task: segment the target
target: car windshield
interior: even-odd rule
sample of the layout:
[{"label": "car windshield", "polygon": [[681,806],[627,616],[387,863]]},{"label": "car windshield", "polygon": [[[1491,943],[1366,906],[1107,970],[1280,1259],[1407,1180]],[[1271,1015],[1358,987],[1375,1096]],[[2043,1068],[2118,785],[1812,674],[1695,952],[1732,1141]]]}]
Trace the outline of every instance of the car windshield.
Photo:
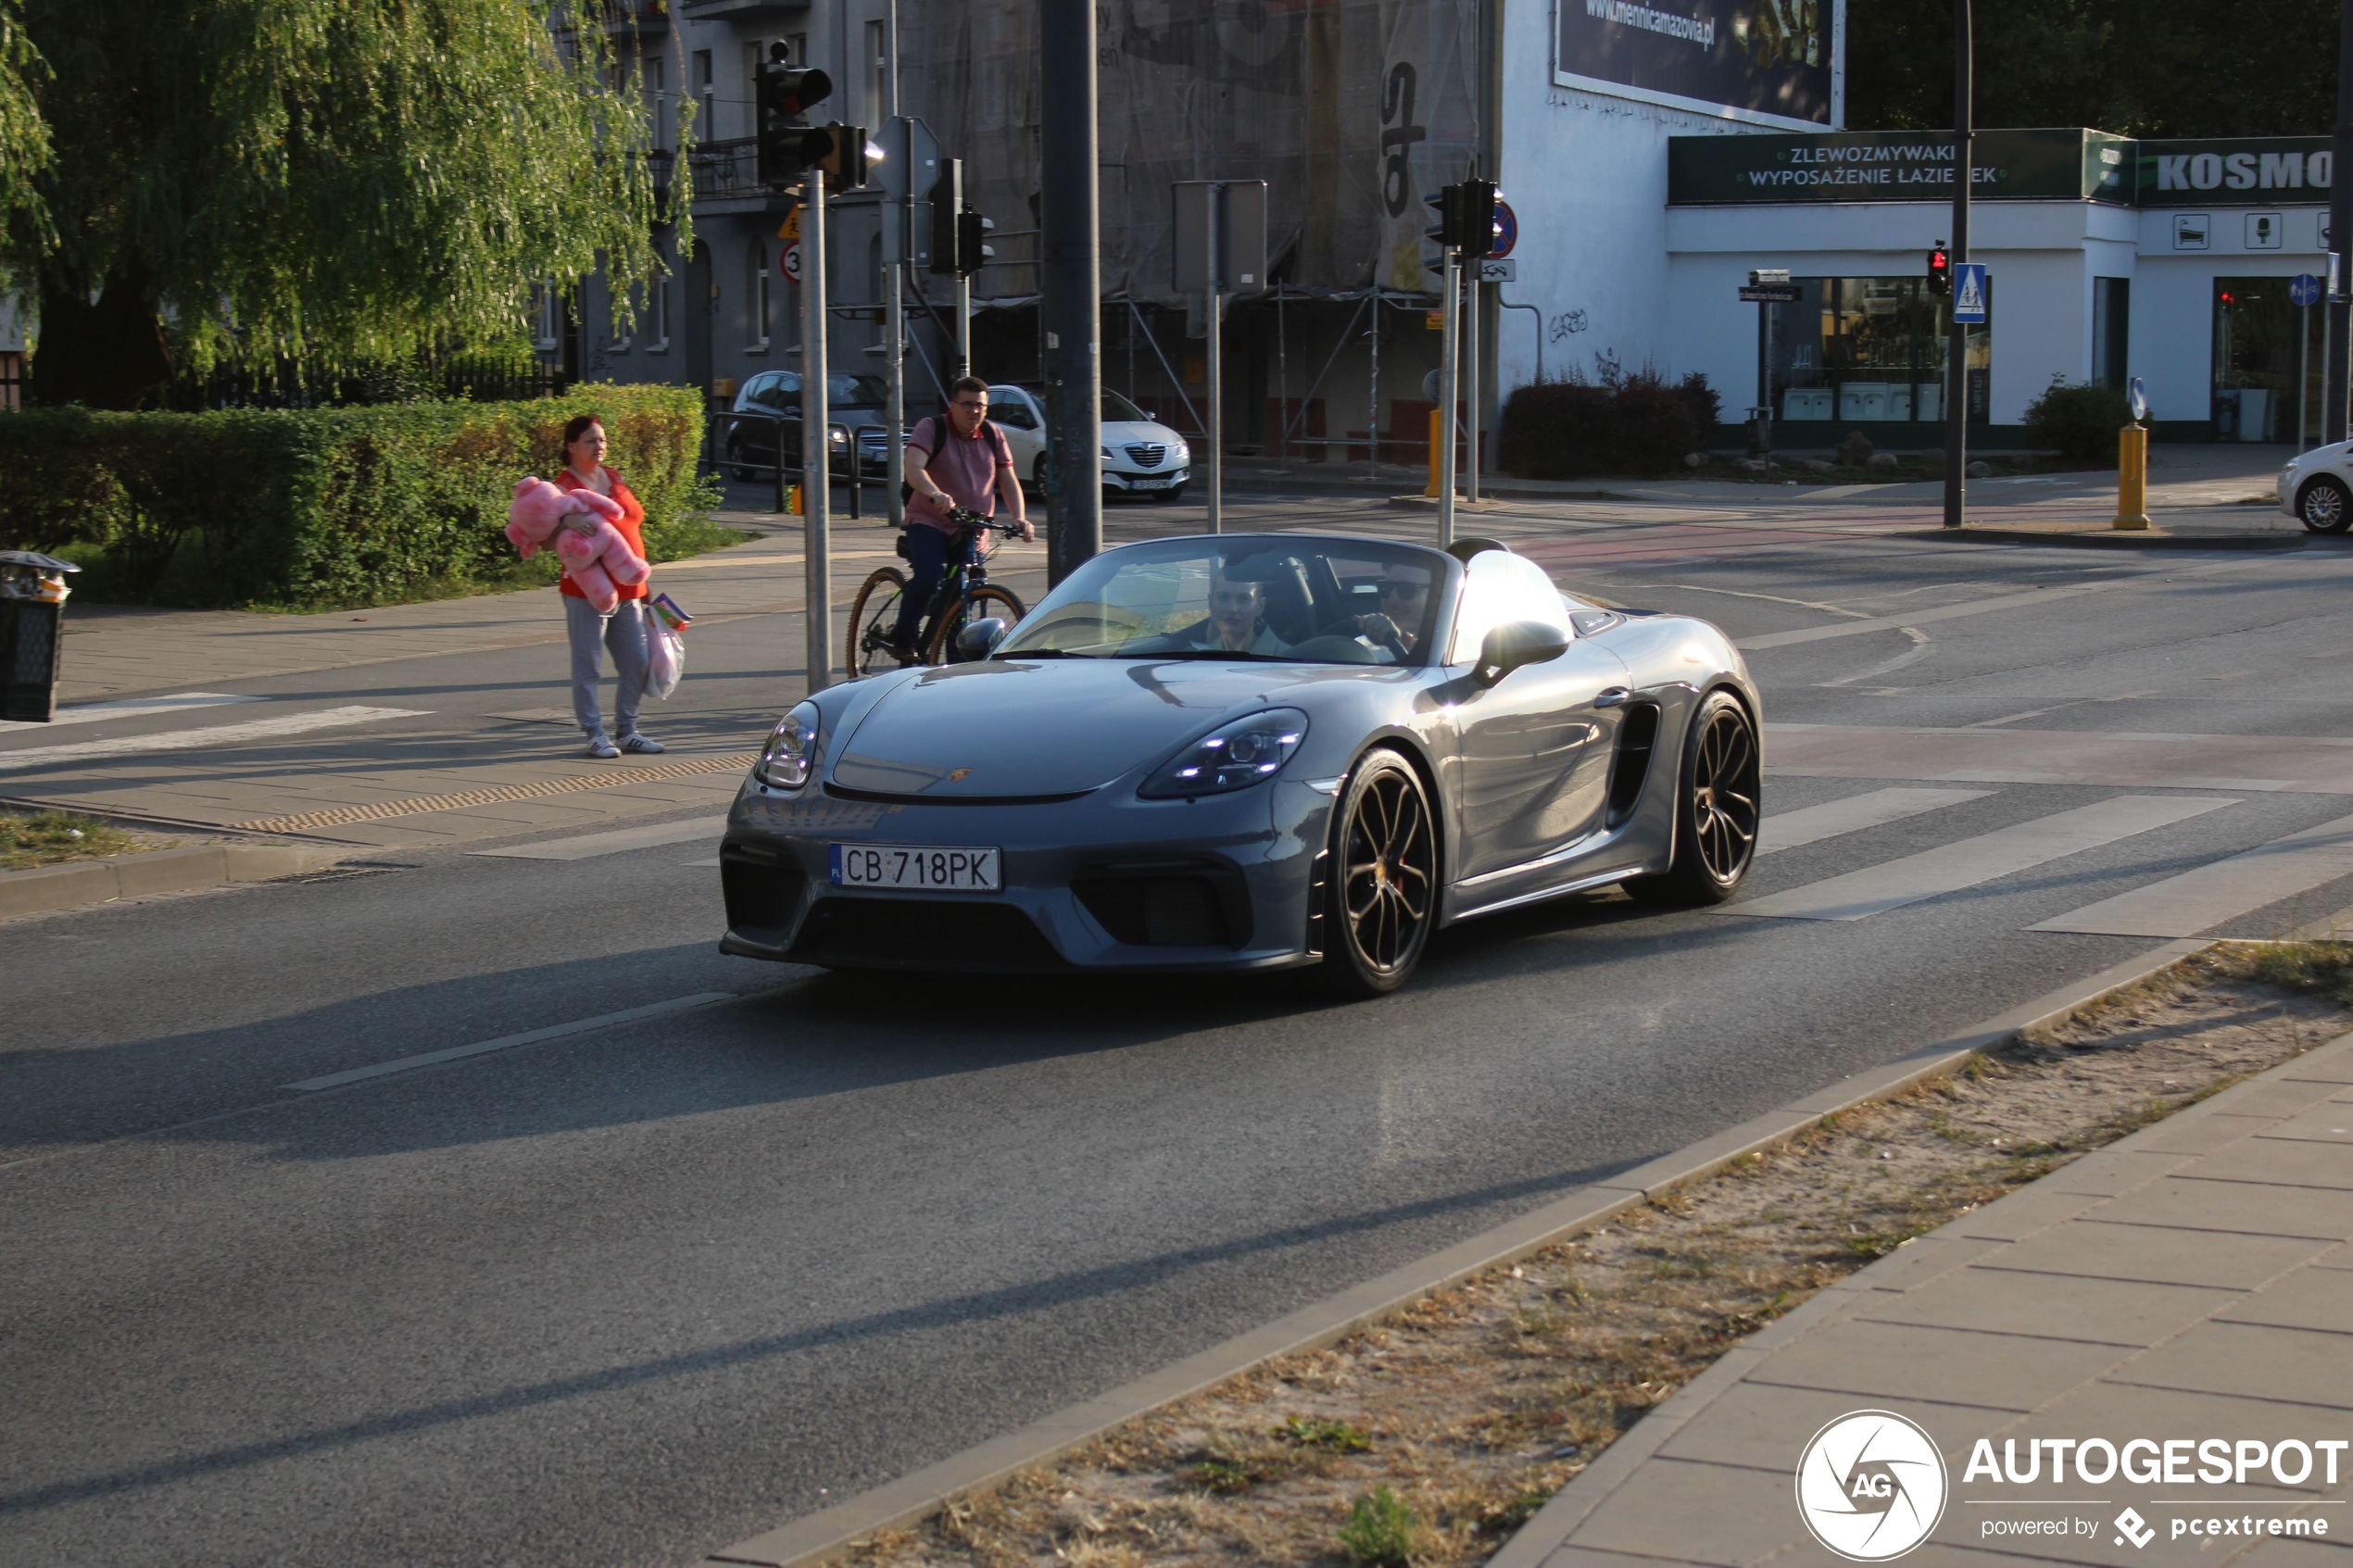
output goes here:
[{"label": "car windshield", "polygon": [[1238,535],[1163,541],[1122,547],[1093,558],[1047,596],[992,657],[1005,659],[1031,655],[1118,659],[1252,659],[1316,663],[1418,665],[1426,662],[1446,573],[1446,557],[1430,550],[1353,540]]}]

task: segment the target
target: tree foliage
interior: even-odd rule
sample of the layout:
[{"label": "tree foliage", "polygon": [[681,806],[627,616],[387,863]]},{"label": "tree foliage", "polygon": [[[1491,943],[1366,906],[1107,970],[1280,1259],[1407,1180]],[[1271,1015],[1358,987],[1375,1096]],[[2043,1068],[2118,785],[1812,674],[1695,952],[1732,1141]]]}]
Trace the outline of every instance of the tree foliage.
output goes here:
[{"label": "tree foliage", "polygon": [[[218,364],[341,363],[514,340],[533,282],[579,277],[603,261],[620,285],[654,271],[653,116],[594,0],[24,0],[29,37],[55,71],[35,92],[55,144],[55,161],[33,181],[52,230],[18,212],[6,231],[10,254],[37,275],[42,303],[38,373],[45,398],[127,406],[175,369],[201,372]],[[686,210],[683,158],[671,209]]]},{"label": "tree foliage", "polygon": [[[2177,0],[1976,0],[1972,6],[1974,123],[1981,127],[2083,126],[2144,136],[2316,135],[2327,133],[2334,123],[2338,7],[2319,0],[2235,0],[2227,6]],[[1862,0],[1849,7],[1848,124],[1855,129],[1941,129],[1953,124],[1953,0]]]}]

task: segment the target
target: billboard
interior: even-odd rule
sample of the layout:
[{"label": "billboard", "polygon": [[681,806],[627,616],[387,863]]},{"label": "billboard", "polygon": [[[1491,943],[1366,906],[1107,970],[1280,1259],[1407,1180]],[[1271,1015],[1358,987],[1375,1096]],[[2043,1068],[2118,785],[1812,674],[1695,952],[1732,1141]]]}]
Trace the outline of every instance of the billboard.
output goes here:
[{"label": "billboard", "polygon": [[1833,126],[1833,69],[1843,43],[1843,4],[1837,0],[1556,0],[1556,83],[1729,118],[1795,129],[1827,130]]},{"label": "billboard", "polygon": [[[1955,157],[1951,132],[1924,132],[1779,135],[1693,135],[1669,139],[1669,204],[1676,205],[1950,201],[1954,192]],[[2082,129],[2032,129],[1978,132],[1972,141],[1972,194],[1977,198],[2096,200],[2129,205],[2133,143],[2124,137]]]}]

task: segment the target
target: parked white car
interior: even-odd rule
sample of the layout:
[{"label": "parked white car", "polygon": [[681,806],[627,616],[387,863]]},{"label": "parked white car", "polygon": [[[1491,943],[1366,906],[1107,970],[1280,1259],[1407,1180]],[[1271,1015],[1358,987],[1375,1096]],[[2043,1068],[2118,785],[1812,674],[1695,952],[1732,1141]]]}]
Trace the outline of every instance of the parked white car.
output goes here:
[{"label": "parked white car", "polygon": [[2299,521],[2309,532],[2343,534],[2353,522],[2353,443],[2340,443],[2306,451],[2288,462],[2280,474],[2277,485],[2282,512]]},{"label": "parked white car", "polygon": [[[1154,420],[1121,395],[1106,387],[1101,394],[1103,487],[1106,496],[1126,494],[1171,503],[1180,496],[1189,478],[1190,449],[1186,440],[1172,429]],[[1041,489],[1047,453],[1044,399],[1039,389],[1005,382],[991,384],[989,418],[1004,431],[1021,478],[1034,489]]]}]

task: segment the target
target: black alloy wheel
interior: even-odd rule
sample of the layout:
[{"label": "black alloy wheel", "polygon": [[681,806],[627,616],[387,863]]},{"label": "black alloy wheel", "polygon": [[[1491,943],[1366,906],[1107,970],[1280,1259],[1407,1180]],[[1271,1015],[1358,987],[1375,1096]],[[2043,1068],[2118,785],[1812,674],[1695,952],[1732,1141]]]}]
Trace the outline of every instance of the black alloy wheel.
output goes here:
[{"label": "black alloy wheel", "polygon": [[1631,879],[1623,884],[1629,896],[1647,903],[1700,907],[1721,903],[1732,897],[1753,865],[1761,809],[1761,753],[1754,721],[1737,697],[1719,689],[1703,699],[1689,733],[1679,780],[1673,854],[1668,869],[1661,874]]},{"label": "black alloy wheel", "polygon": [[2297,499],[2297,514],[2306,530],[2318,533],[2344,533],[2353,523],[2353,496],[2342,482],[2330,475],[2321,475],[2308,483]]},{"label": "black alloy wheel", "polygon": [[1420,961],[1436,919],[1439,867],[1434,827],[1426,792],[1416,771],[1395,751],[1376,750],[1365,757],[1352,775],[1338,805],[1327,897],[1324,975],[1329,987],[1343,997],[1361,998],[1385,995],[1404,984]]}]

